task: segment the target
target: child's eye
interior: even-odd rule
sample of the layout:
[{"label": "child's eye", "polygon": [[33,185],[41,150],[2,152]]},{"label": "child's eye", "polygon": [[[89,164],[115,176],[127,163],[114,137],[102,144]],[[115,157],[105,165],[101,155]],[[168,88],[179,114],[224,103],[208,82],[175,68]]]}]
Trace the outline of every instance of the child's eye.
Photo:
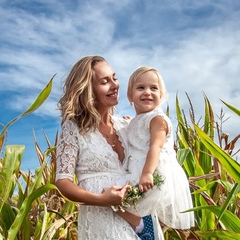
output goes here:
[{"label": "child's eye", "polygon": [[152,87],[153,92],[154,91],[157,91],[158,89],[158,87]]},{"label": "child's eye", "polygon": [[118,78],[116,77],[113,78],[114,81],[118,81]]},{"label": "child's eye", "polygon": [[139,86],[138,85],[137,89],[141,90],[145,88],[143,86]]}]

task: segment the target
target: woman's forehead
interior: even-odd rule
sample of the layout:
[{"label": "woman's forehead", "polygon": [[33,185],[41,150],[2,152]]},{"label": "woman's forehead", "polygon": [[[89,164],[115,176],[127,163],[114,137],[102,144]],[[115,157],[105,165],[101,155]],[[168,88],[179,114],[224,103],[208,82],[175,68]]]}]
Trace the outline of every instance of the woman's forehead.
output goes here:
[{"label": "woman's forehead", "polygon": [[108,63],[104,61],[103,61],[101,62],[100,62],[95,65],[93,69],[95,77],[99,80],[103,78],[104,78],[114,75],[115,73],[111,66]]}]

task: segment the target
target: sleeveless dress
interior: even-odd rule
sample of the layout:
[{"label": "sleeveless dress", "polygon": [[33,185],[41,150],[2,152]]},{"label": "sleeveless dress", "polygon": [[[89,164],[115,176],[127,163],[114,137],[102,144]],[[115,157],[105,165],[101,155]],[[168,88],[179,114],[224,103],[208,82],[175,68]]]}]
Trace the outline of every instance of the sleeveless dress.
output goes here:
[{"label": "sleeveless dress", "polygon": [[157,209],[159,220],[170,227],[178,229],[188,229],[194,225],[194,212],[184,213],[180,213],[193,207],[188,180],[183,169],[177,161],[176,154],[174,149],[173,128],[170,120],[162,110],[160,106],[159,106],[150,112],[137,115],[132,119],[128,126],[120,131],[123,139],[127,139],[128,151],[129,161],[125,163],[125,169],[129,171],[129,174],[123,178],[121,177],[118,181],[124,181],[129,179],[133,185],[138,184],[146,158],[150,142],[150,122],[154,117],[159,116],[163,117],[166,121],[168,125],[168,133],[166,137],[165,142],[161,151],[159,159],[159,163],[155,171],[162,176],[164,182],[160,187],[160,189],[155,186],[152,189],[148,190],[145,196],[138,204],[137,213],[132,206],[128,211],[129,211],[140,216],[144,213],[144,214],[152,212],[154,208]]},{"label": "sleeveless dress", "polygon": [[[74,174],[76,174],[79,186],[94,193],[101,193],[104,188],[112,186],[112,183],[116,182],[117,177],[127,174],[118,158],[117,153],[113,151],[111,147],[106,140],[98,130],[89,132],[83,135],[79,133],[79,128],[73,121],[67,120],[62,126],[62,130],[58,144],[57,151],[57,158],[56,181],[59,179],[69,179],[73,181]],[[105,207],[82,205],[81,204],[78,219],[78,239],[91,240],[99,239],[100,240],[120,240],[124,239],[128,240],[140,239],[129,224],[112,210],[111,207]],[[128,123],[124,120],[113,116],[112,120],[115,130],[119,130]]]}]

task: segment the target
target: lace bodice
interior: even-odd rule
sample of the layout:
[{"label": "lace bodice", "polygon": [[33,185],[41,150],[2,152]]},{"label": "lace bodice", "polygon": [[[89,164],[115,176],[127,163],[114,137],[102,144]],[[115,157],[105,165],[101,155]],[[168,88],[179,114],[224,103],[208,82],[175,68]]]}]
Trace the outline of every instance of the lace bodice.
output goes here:
[{"label": "lace bodice", "polygon": [[150,123],[152,119],[156,116],[160,116],[164,118],[168,125],[168,133],[165,139],[165,141],[160,154],[160,161],[175,161],[176,157],[176,154],[173,147],[174,142],[172,130],[172,125],[170,120],[162,110],[161,107],[159,107],[147,113],[137,115],[133,118],[128,126],[124,130],[125,134],[127,134],[128,138],[128,155],[130,159],[127,168],[131,173],[139,172],[136,175],[140,178],[142,168],[145,163],[147,153],[149,149],[150,141]]},{"label": "lace bodice", "polygon": [[[58,146],[57,151],[57,168],[56,179],[67,178],[73,181],[73,175],[76,174],[79,183],[81,186],[81,182],[87,179],[94,177],[98,178],[101,177],[106,176],[110,177],[119,176],[119,174],[125,174],[121,163],[118,159],[117,153],[112,150],[111,146],[107,143],[105,138],[101,134],[98,130],[89,132],[83,135],[80,134],[78,127],[74,122],[70,121],[66,121],[62,127],[62,132],[60,137]],[[114,128],[117,130],[126,124],[125,120],[117,121],[113,117],[114,124]]]}]

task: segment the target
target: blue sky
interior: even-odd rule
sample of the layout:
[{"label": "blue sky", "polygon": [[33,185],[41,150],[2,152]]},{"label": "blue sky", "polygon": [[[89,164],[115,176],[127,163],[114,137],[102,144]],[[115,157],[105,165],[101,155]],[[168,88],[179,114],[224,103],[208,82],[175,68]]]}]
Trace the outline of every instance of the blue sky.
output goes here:
[{"label": "blue sky", "polygon": [[149,65],[158,69],[164,78],[169,94],[169,104],[171,112],[170,118],[175,124],[175,100],[178,95],[182,108],[188,113],[189,105],[185,93],[189,94],[198,118],[204,113],[203,92],[207,95],[213,107],[214,112],[219,115],[222,107],[226,117],[232,117],[224,123],[224,130],[234,137],[239,133],[239,117],[235,116],[220,103],[220,98],[238,107],[240,100],[240,86],[239,82],[240,70],[240,26],[239,22],[240,10],[240,1],[234,0],[204,0],[200,1],[186,0],[74,0],[70,1],[0,0],[0,102],[1,106],[0,115],[0,123],[5,125],[11,120],[27,109],[50,79],[56,73],[51,94],[47,101],[35,113],[20,120],[9,128],[6,144],[22,144],[26,146],[22,164],[22,170],[34,169],[39,166],[35,151],[33,147],[33,129],[43,152],[46,147],[44,136],[44,131],[52,143],[59,128],[60,118],[57,109],[57,102],[61,95],[62,84],[67,74],[74,63],[84,56],[89,55],[103,55],[116,71],[121,86],[120,99],[118,109],[121,115],[134,115],[134,111],[129,105],[126,96],[126,87],[129,75],[140,65]]}]

